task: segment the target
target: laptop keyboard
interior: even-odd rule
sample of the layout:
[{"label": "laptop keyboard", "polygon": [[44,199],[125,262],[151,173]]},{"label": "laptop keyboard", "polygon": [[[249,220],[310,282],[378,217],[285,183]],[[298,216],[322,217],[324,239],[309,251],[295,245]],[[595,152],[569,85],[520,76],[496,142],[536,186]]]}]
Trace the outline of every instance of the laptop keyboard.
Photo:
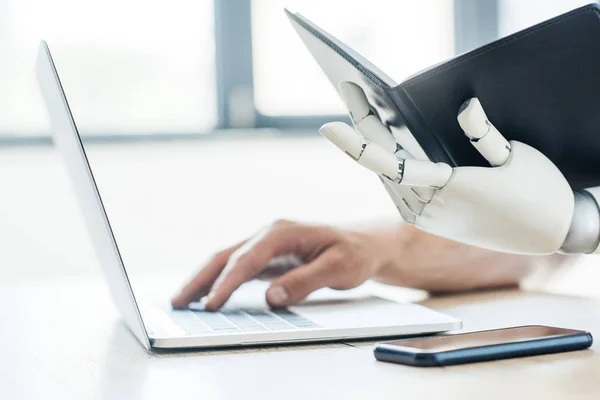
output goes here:
[{"label": "laptop keyboard", "polygon": [[218,312],[209,312],[198,310],[170,310],[169,315],[173,321],[190,335],[208,335],[232,333],[248,333],[276,331],[281,331],[314,328],[319,326],[309,320],[299,315],[284,309],[278,310],[244,309],[239,309],[231,310],[223,309]]}]

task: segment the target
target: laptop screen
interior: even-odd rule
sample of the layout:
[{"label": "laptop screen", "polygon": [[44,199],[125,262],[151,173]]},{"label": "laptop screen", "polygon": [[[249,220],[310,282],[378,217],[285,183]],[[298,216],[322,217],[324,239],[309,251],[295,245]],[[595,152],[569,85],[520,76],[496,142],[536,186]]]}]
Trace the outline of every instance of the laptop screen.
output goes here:
[{"label": "laptop screen", "polygon": [[148,348],[150,347],[146,331],[143,324],[127,274],[123,266],[119,252],[99,193],[82,144],[57,72],[55,67],[47,43],[42,41],[39,48],[37,63],[37,71],[38,81],[50,118],[54,144],[62,156],[73,184],[86,225],[102,267],[105,276],[116,304],[129,327],[139,340]]}]

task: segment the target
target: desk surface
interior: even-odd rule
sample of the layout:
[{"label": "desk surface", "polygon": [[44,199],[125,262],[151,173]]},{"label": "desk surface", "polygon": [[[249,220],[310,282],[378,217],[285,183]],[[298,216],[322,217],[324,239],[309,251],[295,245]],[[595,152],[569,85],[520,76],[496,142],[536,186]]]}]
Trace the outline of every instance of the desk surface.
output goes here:
[{"label": "desk surface", "polygon": [[[600,348],[596,343],[592,350],[452,367],[423,369],[377,362],[372,355],[372,342],[357,342],[269,347],[246,349],[147,353],[120,322],[102,282],[97,278],[21,284],[1,285],[2,323],[0,338],[3,348],[0,358],[0,387],[5,399],[52,398],[146,399],[185,398],[222,399],[260,398],[265,399],[330,399],[401,398],[488,399],[575,399],[582,398],[597,399],[600,392]],[[600,301],[590,299],[513,290],[470,294],[424,300],[423,304],[464,319],[466,329],[480,329],[536,323],[587,329],[600,338]]]},{"label": "desk surface", "polygon": [[[99,274],[65,176],[54,153],[49,149],[30,148],[2,151],[0,174],[0,239],[4,246],[0,254],[0,344],[0,399],[52,398],[97,399],[195,398],[210,399],[405,398],[484,399],[557,399],[598,398],[600,391],[600,346],[587,351],[435,369],[422,369],[376,362],[372,354],[372,342],[357,342],[226,350],[147,353],[122,325]],[[264,203],[266,196],[249,193],[246,206],[255,211],[244,224],[224,221],[225,229],[217,232],[206,214],[194,213],[193,203],[204,198],[188,184],[196,172],[223,161],[216,158],[218,147],[190,143],[134,147],[133,154],[106,146],[97,151],[100,164],[105,163],[109,186],[128,195],[126,199],[114,197],[114,215],[155,216],[164,208],[169,214],[150,220],[170,235],[179,234],[178,240],[165,238],[164,254],[182,254],[165,268],[161,253],[154,264],[133,258],[133,276],[155,283],[139,283],[147,289],[171,292],[194,267],[185,263],[196,259],[192,249],[197,238],[228,241],[230,236],[247,234],[256,224],[281,215],[337,223],[349,214],[361,220],[393,213],[383,194],[374,197],[369,193],[383,193],[375,181],[348,163],[333,172],[309,173],[303,168],[292,169],[292,180],[276,180],[278,172],[266,165],[247,165],[253,174],[278,181],[276,196],[281,202],[274,208]],[[584,278],[564,275],[545,287],[554,293],[511,291],[476,293],[428,299],[422,292],[392,289],[386,293],[405,301],[414,300],[465,320],[466,331],[536,323],[584,329],[600,338],[600,300],[573,295],[596,293],[600,268],[592,268]],[[312,166],[318,170],[334,153],[317,146],[312,151]],[[293,196],[292,181],[321,194],[319,198]],[[248,156],[248,145],[226,146],[239,161]],[[281,155],[289,165],[300,165],[301,155]],[[165,207],[179,189],[183,194],[176,207]],[[347,181],[336,179],[345,167],[354,178]],[[234,188],[228,185],[218,190],[246,189],[254,187],[248,182]],[[345,196],[346,209],[329,196]],[[158,237],[146,236],[137,241],[146,245]],[[306,151],[306,140],[291,144]],[[272,182],[254,182],[265,191]],[[168,269],[169,277],[149,278]],[[148,181],[170,191],[161,194]],[[168,169],[175,169],[179,179],[171,179]],[[144,176],[131,165],[152,172]],[[252,144],[269,153],[273,147]],[[130,185],[140,189],[140,193],[129,190]],[[156,167],[156,159],[168,161]],[[169,225],[173,220],[181,222],[179,226]],[[138,186],[129,184],[136,177]],[[132,231],[120,237],[139,233]]]}]

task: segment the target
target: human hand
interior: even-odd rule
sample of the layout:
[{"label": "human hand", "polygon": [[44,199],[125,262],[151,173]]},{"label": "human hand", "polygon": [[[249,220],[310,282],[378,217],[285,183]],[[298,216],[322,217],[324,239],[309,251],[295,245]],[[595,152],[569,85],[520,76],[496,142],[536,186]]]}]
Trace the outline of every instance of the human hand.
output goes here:
[{"label": "human hand", "polygon": [[314,291],[322,287],[338,289],[351,289],[370,278],[383,283],[420,289],[436,292],[448,292],[515,285],[530,272],[532,258],[494,252],[462,244],[425,233],[408,224],[396,222],[363,232],[343,230],[323,226],[307,225],[286,221],[278,221],[248,240],[217,253],[172,300],[173,308],[186,308],[190,302],[196,301],[212,292],[213,296],[206,304],[206,310],[217,310],[241,284],[252,279],[267,279],[273,281],[267,293],[267,301],[273,306],[283,306],[297,303]]},{"label": "human hand", "polygon": [[272,306],[285,306],[297,303],[315,290],[325,287],[336,289],[351,289],[361,284],[392,262],[394,247],[374,234],[337,229],[325,226],[308,225],[279,220],[249,239],[215,254],[198,273],[172,300],[172,307],[177,308],[186,308],[190,302],[197,301],[204,296],[208,296],[205,306],[205,310],[216,310],[224,304],[236,289],[246,282],[253,279],[267,279],[272,281],[266,295],[267,302]]},{"label": "human hand", "polygon": [[549,254],[558,251],[565,241],[573,218],[574,194],[566,179],[554,164],[536,149],[517,141],[507,142],[488,120],[478,100],[473,98],[460,109],[458,120],[473,145],[490,164],[491,168],[471,167],[452,168],[446,164],[415,159],[398,145],[392,134],[372,112],[365,95],[356,84],[345,82],[340,85],[340,93],[345,100],[356,129],[340,122],[326,124],[321,129],[322,134],[352,158],[381,177],[389,194],[405,220],[423,231],[459,242],[492,250],[518,254]]}]

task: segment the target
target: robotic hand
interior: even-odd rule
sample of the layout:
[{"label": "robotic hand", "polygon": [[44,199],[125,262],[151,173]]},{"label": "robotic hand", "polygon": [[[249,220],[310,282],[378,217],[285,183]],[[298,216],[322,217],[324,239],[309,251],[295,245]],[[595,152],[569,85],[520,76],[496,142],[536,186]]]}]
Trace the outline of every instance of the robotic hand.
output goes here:
[{"label": "robotic hand", "polygon": [[508,142],[489,121],[477,97],[467,100],[458,111],[458,121],[470,142],[489,163],[492,167],[461,167],[453,168],[446,164],[415,159],[398,144],[394,136],[373,112],[362,89],[351,82],[342,82],[338,89],[349,110],[355,129],[341,122],[328,123],[321,128],[320,133],[356,161],[379,175],[396,206],[405,220],[423,231],[463,243],[497,251],[519,254],[582,253],[600,253],[600,187],[575,193],[557,167],[539,151],[523,143],[515,141]]}]

